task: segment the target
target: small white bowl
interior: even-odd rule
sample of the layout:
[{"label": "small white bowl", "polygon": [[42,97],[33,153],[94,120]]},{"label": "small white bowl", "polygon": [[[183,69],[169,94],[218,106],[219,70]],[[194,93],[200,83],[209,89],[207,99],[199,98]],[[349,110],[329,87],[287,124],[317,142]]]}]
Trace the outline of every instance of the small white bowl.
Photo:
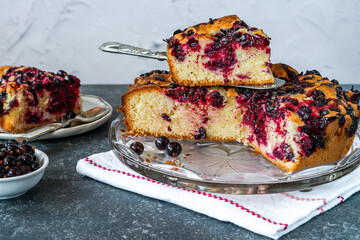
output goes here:
[{"label": "small white bowl", "polygon": [[40,168],[30,173],[18,176],[5,178],[0,178],[0,199],[8,199],[17,197],[25,193],[32,188],[39,182],[42,177],[49,162],[48,156],[43,152],[37,149],[36,148],[35,153],[36,158],[40,165]]}]

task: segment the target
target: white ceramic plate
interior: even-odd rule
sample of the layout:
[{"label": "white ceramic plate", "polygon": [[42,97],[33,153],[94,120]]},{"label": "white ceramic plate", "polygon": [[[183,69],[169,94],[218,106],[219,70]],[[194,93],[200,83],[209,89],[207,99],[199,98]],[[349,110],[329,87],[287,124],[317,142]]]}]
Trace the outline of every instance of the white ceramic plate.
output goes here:
[{"label": "white ceramic plate", "polygon": [[[38,139],[50,139],[66,137],[81,134],[87,132],[96,128],[100,126],[106,122],[111,116],[113,110],[110,104],[105,101],[101,98],[96,96],[90,95],[82,95],[83,103],[83,111],[86,111],[97,106],[103,106],[111,110],[105,115],[101,118],[93,122],[82,124],[61,129],[57,130],[52,133],[46,134]],[[14,139],[18,137],[25,137],[29,134],[23,133],[17,134],[13,134],[4,130],[0,129],[0,139]]]}]

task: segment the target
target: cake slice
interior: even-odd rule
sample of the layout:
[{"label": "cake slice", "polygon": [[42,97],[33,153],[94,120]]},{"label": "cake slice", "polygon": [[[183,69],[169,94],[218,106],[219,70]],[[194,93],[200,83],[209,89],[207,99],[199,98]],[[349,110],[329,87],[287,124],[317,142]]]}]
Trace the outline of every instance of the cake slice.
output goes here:
[{"label": "cake slice", "polygon": [[142,136],[166,136],[170,138],[179,138],[199,140],[238,141],[250,146],[276,165],[287,171],[292,172],[306,168],[336,161],[346,154],[352,144],[359,121],[359,91],[343,91],[336,80],[331,81],[323,77],[315,70],[300,74],[290,67],[283,64],[277,64],[272,67],[274,75],[287,81],[283,87],[275,90],[254,90],[242,88],[224,87],[192,87],[175,84],[172,80],[169,73],[158,71],[153,71],[135,79],[135,84],[130,87],[130,91],[122,96],[122,110],[125,117],[124,121],[129,134],[136,134]]},{"label": "cake slice", "polygon": [[5,130],[14,133],[20,133],[39,126],[50,123],[59,121],[63,118],[70,118],[75,116],[81,112],[80,79],[61,70],[56,73],[47,72],[31,67],[20,67],[4,66],[0,68],[1,83],[0,90],[0,127]]},{"label": "cake slice", "polygon": [[270,68],[270,52],[269,39],[265,33],[260,29],[249,26],[235,15],[231,15],[200,24],[187,28],[183,31],[177,30],[171,38],[167,39],[168,63],[172,75],[175,82],[182,85],[191,86],[204,86],[266,84],[274,82],[274,78]]}]

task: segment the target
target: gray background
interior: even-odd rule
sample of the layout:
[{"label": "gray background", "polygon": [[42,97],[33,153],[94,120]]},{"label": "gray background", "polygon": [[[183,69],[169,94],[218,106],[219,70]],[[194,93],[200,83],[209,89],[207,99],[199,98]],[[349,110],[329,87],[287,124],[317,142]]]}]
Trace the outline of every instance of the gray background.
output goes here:
[{"label": "gray background", "polygon": [[162,39],[170,37],[175,30],[206,21],[210,18],[217,18],[225,15],[236,14],[250,25],[263,29],[271,37],[272,63],[285,62],[299,71],[310,69],[318,69],[323,76],[338,79],[340,83],[356,84],[360,82],[356,73],[360,64],[360,1],[354,0],[343,1],[339,0],[328,1],[324,0],[313,1],[275,0],[262,1],[248,0],[212,0],[206,1],[184,0],[157,0],[151,1],[139,0],[127,1],[109,0],[105,1],[87,0],[65,0],[61,1],[41,0],[0,0],[0,27],[1,31],[0,46],[0,65],[29,65],[52,71],[63,69],[79,76],[83,84],[130,84],[136,76],[152,69],[167,69],[167,63],[148,59],[117,55],[100,52],[98,48],[101,43],[112,40],[158,50],[165,50],[165,44]]}]

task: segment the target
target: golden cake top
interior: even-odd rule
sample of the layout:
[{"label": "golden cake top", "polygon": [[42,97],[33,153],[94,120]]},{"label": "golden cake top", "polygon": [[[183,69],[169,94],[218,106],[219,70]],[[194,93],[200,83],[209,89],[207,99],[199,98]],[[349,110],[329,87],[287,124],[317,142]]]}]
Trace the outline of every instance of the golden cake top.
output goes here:
[{"label": "golden cake top", "polygon": [[201,23],[187,28],[183,30],[178,30],[174,32],[174,38],[180,41],[192,35],[202,37],[207,37],[212,38],[213,36],[221,31],[225,31],[229,29],[233,30],[235,32],[237,31],[242,33],[246,33],[252,35],[259,35],[263,37],[268,38],[268,36],[264,33],[262,29],[256,29],[258,28],[248,26],[245,22],[235,15],[226,16],[216,19],[211,19],[206,23]]}]

